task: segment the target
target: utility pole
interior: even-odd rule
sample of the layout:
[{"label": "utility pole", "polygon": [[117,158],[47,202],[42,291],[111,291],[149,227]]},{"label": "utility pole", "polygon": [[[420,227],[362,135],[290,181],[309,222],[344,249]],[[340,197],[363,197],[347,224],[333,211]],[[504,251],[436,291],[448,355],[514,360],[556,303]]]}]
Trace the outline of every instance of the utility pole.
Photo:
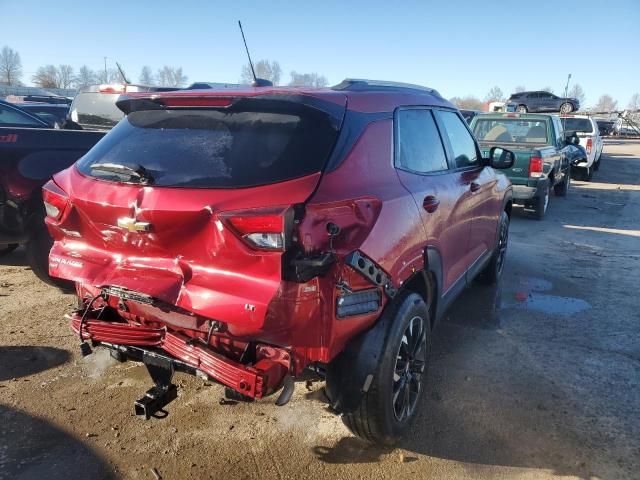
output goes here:
[{"label": "utility pole", "polygon": [[569,72],[565,88],[565,98],[567,98],[568,94],[568,86],[572,75]]},{"label": "utility pole", "polygon": [[107,58],[105,55],[104,60],[104,74],[105,82],[108,82],[107,65]]}]

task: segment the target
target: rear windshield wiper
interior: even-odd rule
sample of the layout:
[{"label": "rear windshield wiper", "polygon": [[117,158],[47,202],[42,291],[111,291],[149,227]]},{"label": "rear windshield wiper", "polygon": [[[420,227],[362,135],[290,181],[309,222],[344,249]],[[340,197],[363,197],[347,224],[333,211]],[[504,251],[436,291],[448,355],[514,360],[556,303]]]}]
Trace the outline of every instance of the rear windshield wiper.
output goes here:
[{"label": "rear windshield wiper", "polygon": [[137,164],[132,164],[128,165],[124,164],[106,163],[97,163],[90,166],[91,171],[101,171],[109,173],[113,173],[119,176],[127,176],[130,180],[134,180],[138,183],[143,184],[153,183],[153,179],[147,172],[145,168]]}]

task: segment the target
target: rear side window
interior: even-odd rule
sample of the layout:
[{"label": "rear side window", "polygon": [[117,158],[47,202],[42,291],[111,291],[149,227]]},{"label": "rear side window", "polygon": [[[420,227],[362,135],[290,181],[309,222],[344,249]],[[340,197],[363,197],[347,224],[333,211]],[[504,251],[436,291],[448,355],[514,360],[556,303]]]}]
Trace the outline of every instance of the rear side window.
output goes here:
[{"label": "rear side window", "polygon": [[322,111],[309,108],[286,111],[280,108],[276,111],[175,110],[153,110],[132,112],[112,130],[76,164],[79,171],[87,175],[113,181],[121,179],[121,175],[91,167],[96,164],[112,164],[142,168],[152,184],[162,186],[205,188],[240,188],[279,182],[321,171],[334,145],[338,130]]},{"label": "rear side window", "polygon": [[461,168],[479,165],[479,160],[476,145],[473,138],[462,119],[455,112],[441,111],[437,111],[437,114],[444,126],[445,132],[450,144],[455,162],[457,168]]},{"label": "rear side window", "polygon": [[445,152],[435,121],[430,111],[425,109],[405,109],[399,111],[396,118],[396,140],[397,150],[396,165],[400,168],[420,173],[425,173],[441,171],[448,168]]},{"label": "rear side window", "polygon": [[2,105],[0,105],[0,125],[12,125],[28,127],[43,127],[43,124],[34,119],[27,115],[15,109]]}]

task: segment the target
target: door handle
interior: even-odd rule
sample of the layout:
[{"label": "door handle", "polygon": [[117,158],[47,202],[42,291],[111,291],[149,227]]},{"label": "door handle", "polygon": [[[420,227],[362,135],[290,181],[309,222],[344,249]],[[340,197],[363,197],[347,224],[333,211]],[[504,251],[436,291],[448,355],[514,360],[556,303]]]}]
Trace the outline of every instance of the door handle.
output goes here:
[{"label": "door handle", "polygon": [[472,192],[476,192],[481,189],[481,185],[475,182],[472,182],[470,185],[470,191]]},{"label": "door handle", "polygon": [[440,201],[434,196],[430,195],[425,197],[423,203],[423,207],[428,213],[432,213],[436,211],[440,203]]}]

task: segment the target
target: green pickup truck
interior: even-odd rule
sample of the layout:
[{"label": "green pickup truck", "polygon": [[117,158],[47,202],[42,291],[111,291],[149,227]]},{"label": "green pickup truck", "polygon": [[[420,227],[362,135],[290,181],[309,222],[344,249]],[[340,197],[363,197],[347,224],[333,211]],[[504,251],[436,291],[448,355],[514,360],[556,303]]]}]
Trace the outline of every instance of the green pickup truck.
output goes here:
[{"label": "green pickup truck", "polygon": [[513,199],[515,203],[523,204],[526,212],[541,220],[546,213],[552,187],[556,196],[566,196],[569,190],[571,166],[586,157],[586,151],[577,145],[580,141],[574,132],[565,134],[558,116],[547,114],[493,113],[475,116],[470,126],[479,142],[483,155],[487,155],[491,147],[502,146],[512,151],[516,157],[513,167],[503,171],[513,184]]}]

